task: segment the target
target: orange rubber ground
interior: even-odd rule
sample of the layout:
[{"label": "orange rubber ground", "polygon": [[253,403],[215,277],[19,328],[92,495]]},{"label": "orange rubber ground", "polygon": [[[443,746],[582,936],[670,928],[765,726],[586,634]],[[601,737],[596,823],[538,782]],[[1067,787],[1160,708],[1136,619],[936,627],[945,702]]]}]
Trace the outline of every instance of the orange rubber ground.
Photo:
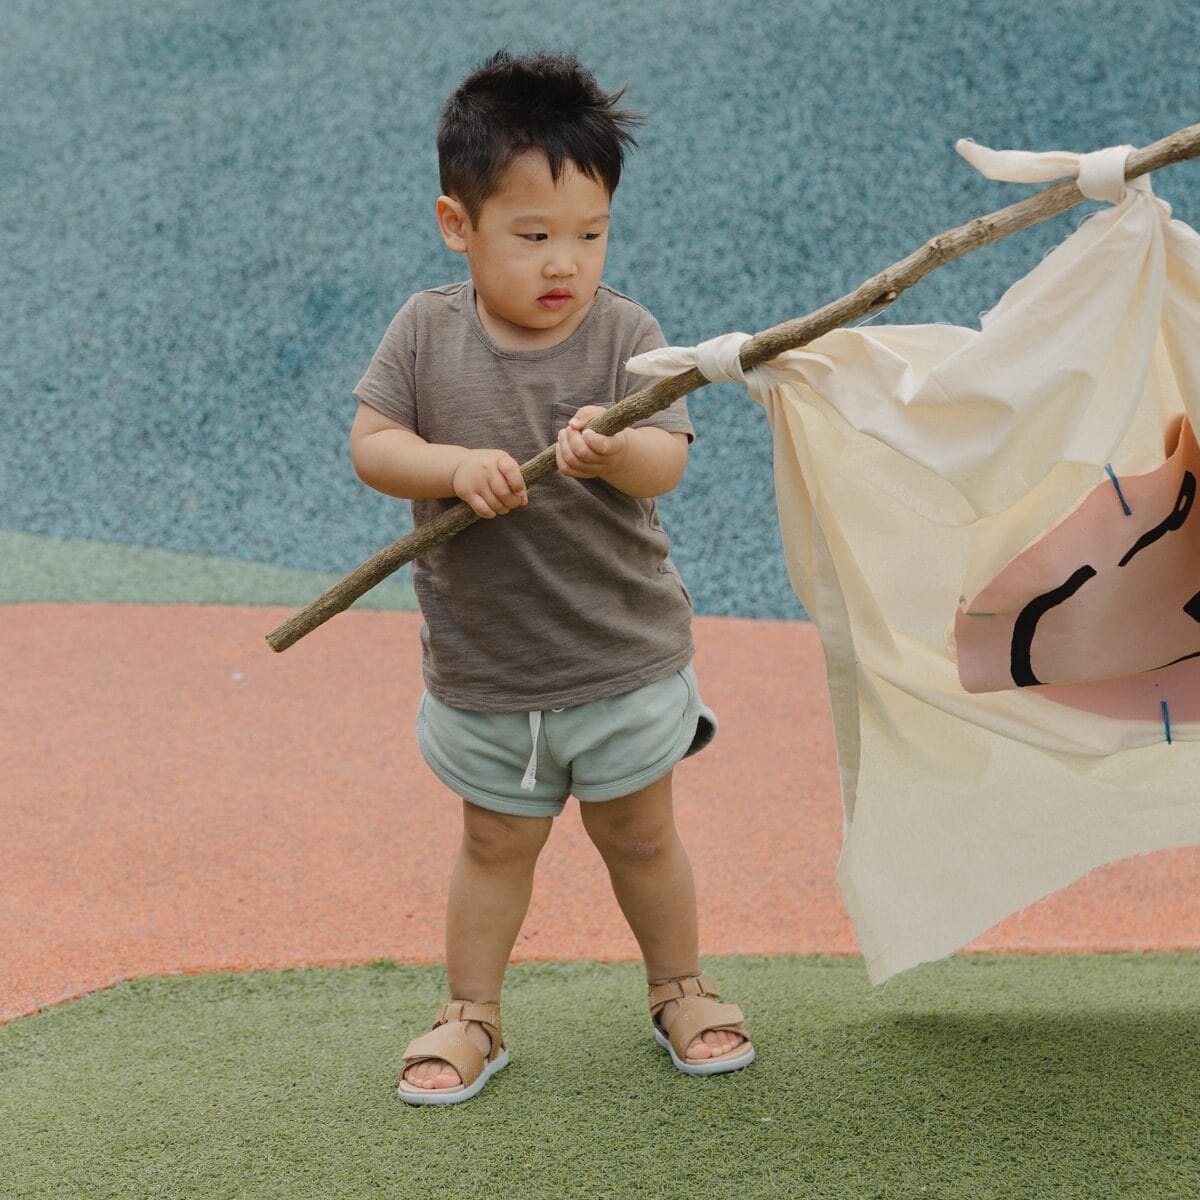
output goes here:
[{"label": "orange rubber ground", "polygon": [[[412,728],[420,684],[416,613],[346,612],[280,656],[262,640],[286,610],[190,606],[33,604],[6,606],[0,761],[3,773],[0,844],[0,1021],[137,975],[439,957],[445,884],[456,847],[459,802],[430,775],[416,752]],[[678,819],[695,864],[700,894],[703,951],[714,954],[849,953],[857,948],[832,878],[842,825],[820,650],[811,625],[703,617],[696,622],[700,684],[722,723],[716,743],[677,770]],[[988,950],[1162,949],[1200,946],[1200,849],[1162,853],[1108,867],[1010,919],[973,945]],[[635,958],[636,952],[572,806],[560,820],[540,864],[533,903],[515,958]]]}]

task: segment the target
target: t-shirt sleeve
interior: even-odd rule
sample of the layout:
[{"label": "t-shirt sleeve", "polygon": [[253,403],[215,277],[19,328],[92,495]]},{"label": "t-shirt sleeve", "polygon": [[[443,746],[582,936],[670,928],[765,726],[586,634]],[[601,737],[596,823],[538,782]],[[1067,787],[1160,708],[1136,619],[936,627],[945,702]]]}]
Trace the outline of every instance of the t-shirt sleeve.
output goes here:
[{"label": "t-shirt sleeve", "polygon": [[[695,432],[689,418],[685,398],[681,397],[666,409],[634,424],[634,427],[651,426],[665,429],[669,432],[687,434],[689,443],[695,440]],[[639,326],[634,344],[629,353],[629,358],[648,351],[666,346],[667,342],[656,319],[646,312],[644,322]],[[653,378],[626,372],[624,396],[627,396],[650,386],[657,381]]]},{"label": "t-shirt sleeve", "polygon": [[407,429],[419,432],[416,396],[416,326],[414,297],[407,302],[392,320],[366,370],[354,389],[354,396],[386,417]]}]

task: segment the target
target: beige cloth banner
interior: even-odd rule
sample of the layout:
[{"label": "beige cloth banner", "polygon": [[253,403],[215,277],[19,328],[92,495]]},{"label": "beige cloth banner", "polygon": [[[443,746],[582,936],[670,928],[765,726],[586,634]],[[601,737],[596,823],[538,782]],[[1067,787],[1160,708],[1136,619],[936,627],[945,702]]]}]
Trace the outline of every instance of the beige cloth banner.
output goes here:
[{"label": "beige cloth banner", "polygon": [[730,334],[695,348],[667,348],[632,359],[630,370],[668,376],[698,365],[708,378],[742,380],[766,412],[775,438],[775,490],[791,581],[823,640],[842,780],[846,835],[837,874],[873,982],[949,953],[1008,915],[1107,861],[1200,841],[1200,516],[1194,505],[1200,457],[1192,431],[1200,404],[1200,238],[1153,195],[1148,179],[1124,183],[1125,146],[1086,155],[1000,152],[963,142],[959,152],[990,177],[1027,182],[1074,176],[1087,196],[1110,201],[1009,290],[976,330],[940,325],[840,329],[743,376],[736,356],[747,335]]}]

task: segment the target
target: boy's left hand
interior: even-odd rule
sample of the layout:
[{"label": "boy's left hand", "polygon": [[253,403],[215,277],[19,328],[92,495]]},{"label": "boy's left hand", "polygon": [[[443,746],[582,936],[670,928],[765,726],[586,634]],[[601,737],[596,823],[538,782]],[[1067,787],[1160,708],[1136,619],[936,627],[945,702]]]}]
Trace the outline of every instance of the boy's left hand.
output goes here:
[{"label": "boy's left hand", "polygon": [[627,443],[625,429],[610,437],[585,428],[587,424],[605,409],[597,404],[580,408],[558,435],[556,446],[556,461],[559,472],[573,478],[592,478],[601,477],[618,466],[625,455]]}]

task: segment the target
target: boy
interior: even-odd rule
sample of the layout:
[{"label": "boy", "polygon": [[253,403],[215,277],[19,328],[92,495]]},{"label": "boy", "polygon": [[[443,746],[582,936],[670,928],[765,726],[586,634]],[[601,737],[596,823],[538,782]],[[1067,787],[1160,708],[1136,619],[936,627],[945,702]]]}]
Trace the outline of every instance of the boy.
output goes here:
[{"label": "boy", "polygon": [[[512,57],[501,51],[465,80],[446,102],[437,131],[442,190],[435,212],[446,247],[467,257],[468,281],[414,295],[393,321],[355,392],[360,401],[351,435],[351,455],[360,479],[383,493],[412,500],[418,526],[461,499],[485,520],[415,561],[413,579],[422,612],[424,694],[418,713],[419,748],[434,773],[463,798],[463,838],[449,888],[446,942],[450,1000],[431,1031],[409,1045],[398,1092],[410,1104],[444,1104],[469,1099],[509,1060],[500,1029],[499,1000],[503,973],[529,902],[536,858],[568,794],[580,798],[584,825],[605,861],[618,900],[645,958],[655,1036],[686,1073],[713,1074],[744,1067],[754,1056],[737,1007],[721,1003],[698,969],[696,902],[690,866],[673,824],[670,775],[676,762],[711,739],[716,721],[700,701],[692,669],[691,601],[672,563],[653,499],[679,483],[693,432],[683,403],[610,438],[584,428],[595,415],[633,390],[622,364],[636,353],[665,344],[649,312],[601,283],[610,209],[635,115],[621,111],[573,56]],[[556,440],[558,470],[530,500],[518,464]]]}]

